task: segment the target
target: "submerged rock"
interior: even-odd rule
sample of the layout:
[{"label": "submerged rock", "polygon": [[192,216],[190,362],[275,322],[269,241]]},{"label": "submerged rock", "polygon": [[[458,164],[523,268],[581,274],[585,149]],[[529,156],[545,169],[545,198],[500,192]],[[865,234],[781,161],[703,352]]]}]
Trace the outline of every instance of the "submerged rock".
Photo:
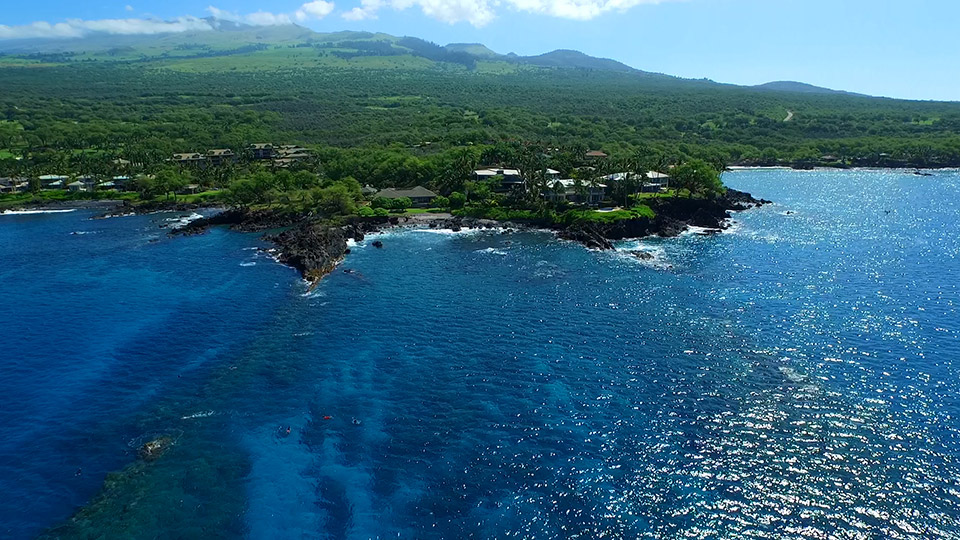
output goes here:
[{"label": "submerged rock", "polygon": [[167,436],[163,436],[144,443],[138,450],[138,457],[146,461],[152,461],[157,459],[163,455],[174,443],[174,438]]}]

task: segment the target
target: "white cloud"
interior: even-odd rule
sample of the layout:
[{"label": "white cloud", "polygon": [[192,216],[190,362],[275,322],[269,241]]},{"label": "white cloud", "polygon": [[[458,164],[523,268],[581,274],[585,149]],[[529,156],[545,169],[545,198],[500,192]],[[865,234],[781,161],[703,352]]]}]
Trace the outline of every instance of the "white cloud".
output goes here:
[{"label": "white cloud", "polygon": [[484,26],[495,18],[494,7],[499,0],[362,0],[361,5],[343,13],[342,18],[350,20],[376,19],[378,10],[385,7],[397,10],[404,10],[417,5],[426,16],[451,24],[462,22],[468,22],[477,27]]},{"label": "white cloud", "polygon": [[329,2],[322,0],[316,0],[305,3],[296,11],[295,16],[298,21],[305,21],[311,19],[322,19],[331,13],[334,9],[335,5],[333,2]]},{"label": "white cloud", "polygon": [[354,21],[377,18],[377,12],[382,5],[381,0],[361,0],[361,7],[355,7],[341,15],[345,19]]},{"label": "white cloud", "polygon": [[512,7],[520,11],[544,14],[560,18],[580,20],[589,20],[608,12],[615,11],[622,12],[641,4],[658,4],[668,0],[506,0]]},{"label": "white cloud", "polygon": [[26,25],[14,26],[0,25],[0,39],[59,38],[75,38],[98,32],[118,35],[155,34],[177,32],[211,30],[210,24],[205,20],[194,17],[182,17],[169,21],[150,19],[113,19],[91,20],[69,19],[64,22],[52,24],[43,20]]},{"label": "white cloud", "polygon": [[293,23],[289,15],[283,14],[277,14],[261,11],[243,16],[243,22],[255,26],[267,26],[288,25]]},{"label": "white cloud", "polygon": [[[684,0],[360,0],[360,4],[340,14],[344,19],[354,21],[376,18],[380,9],[405,10],[416,6],[427,16],[450,24],[465,22],[477,27],[485,26],[497,17],[497,11],[502,8],[575,20],[589,20],[609,12],[622,12],[639,5]],[[26,25],[12,26],[0,25],[0,39],[55,38],[75,38],[98,32],[123,35],[150,34],[210,30],[217,25],[198,17],[186,16],[171,20],[132,18],[91,20],[71,19],[57,23],[39,21]],[[257,26],[267,26],[293,24],[294,19],[301,22],[325,18],[335,10],[335,3],[324,0],[312,0],[302,4],[294,13],[274,13],[262,11],[244,15],[210,6],[206,10],[215,19]],[[124,9],[129,12],[135,9],[128,4]]]},{"label": "white cloud", "polygon": [[657,4],[674,0],[361,0],[361,5],[341,14],[345,20],[360,20],[376,18],[378,10],[385,8],[400,10],[418,6],[426,16],[449,23],[467,22],[478,27],[486,25],[497,16],[497,9],[504,6],[520,11],[576,20],[589,20],[611,11],[623,12],[640,4]]}]

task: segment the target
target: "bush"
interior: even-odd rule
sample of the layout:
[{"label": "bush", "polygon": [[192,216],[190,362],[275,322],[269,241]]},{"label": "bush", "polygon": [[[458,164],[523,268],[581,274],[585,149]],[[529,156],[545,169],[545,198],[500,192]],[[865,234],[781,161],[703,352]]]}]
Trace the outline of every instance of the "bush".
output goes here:
[{"label": "bush", "polygon": [[361,217],[373,217],[376,215],[376,211],[372,208],[368,206],[363,206],[358,208],[357,215]]},{"label": "bush", "polygon": [[389,214],[388,210],[387,210],[383,208],[377,208],[373,210],[376,217],[387,217]]},{"label": "bush", "polygon": [[439,196],[432,199],[432,205],[439,208],[450,208],[450,201],[447,197]]},{"label": "bush", "polygon": [[457,192],[452,192],[448,200],[450,208],[455,209],[459,209],[464,207],[466,203],[466,197],[464,194]]}]

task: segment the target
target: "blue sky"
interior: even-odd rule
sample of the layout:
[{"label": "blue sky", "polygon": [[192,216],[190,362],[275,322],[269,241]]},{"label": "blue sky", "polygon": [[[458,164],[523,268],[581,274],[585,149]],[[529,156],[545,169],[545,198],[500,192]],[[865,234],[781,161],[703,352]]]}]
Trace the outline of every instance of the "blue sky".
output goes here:
[{"label": "blue sky", "polygon": [[480,42],[501,53],[536,54],[564,47],[618,60],[640,69],[739,84],[755,84],[776,80],[796,80],[827,87],[878,95],[916,99],[960,100],[960,3],[955,0],[350,0],[296,0],[116,1],[39,0],[7,3],[0,19],[0,38],[20,37],[27,34],[80,35],[92,29],[125,32],[154,31],[149,23],[108,21],[104,19],[180,19],[180,28],[188,28],[196,22],[184,17],[206,17],[213,7],[223,17],[264,24],[293,21],[318,31],[353,29],[416,36],[443,44],[451,42]]}]

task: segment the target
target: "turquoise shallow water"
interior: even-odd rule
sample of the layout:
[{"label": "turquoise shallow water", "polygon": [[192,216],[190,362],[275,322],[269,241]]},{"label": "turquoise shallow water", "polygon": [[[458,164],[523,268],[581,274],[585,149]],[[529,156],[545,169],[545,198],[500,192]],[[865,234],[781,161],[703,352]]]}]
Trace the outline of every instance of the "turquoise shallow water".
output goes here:
[{"label": "turquoise shallow water", "polygon": [[[293,272],[256,253],[257,237],[216,230],[203,236],[153,242],[162,215],[91,221],[85,213],[0,217],[0,319],[6,321],[0,354],[0,517],[2,537],[23,538],[51,530],[63,537],[237,537],[241,538],[769,536],[960,537],[959,342],[960,173],[922,177],[896,172],[751,171],[726,174],[726,183],[779,203],[735,216],[739,224],[727,235],[623,243],[657,254],[649,263],[622,253],[595,253],[545,234],[394,232],[381,236],[385,249],[359,245],[339,271],[309,294]],[[164,457],[147,465],[135,460],[137,443],[162,434],[177,442]]]}]

